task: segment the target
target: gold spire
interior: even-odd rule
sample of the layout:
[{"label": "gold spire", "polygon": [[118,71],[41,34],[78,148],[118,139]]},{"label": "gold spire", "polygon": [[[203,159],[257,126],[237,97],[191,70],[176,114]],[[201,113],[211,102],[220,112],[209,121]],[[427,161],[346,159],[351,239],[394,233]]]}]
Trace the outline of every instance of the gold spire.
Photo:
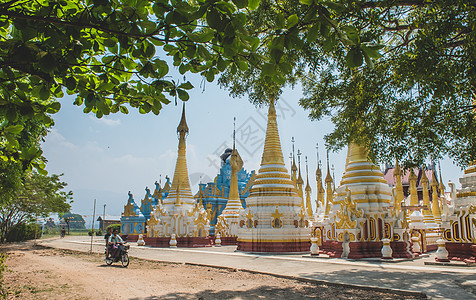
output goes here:
[{"label": "gold spire", "polygon": [[438,199],[438,184],[433,166],[432,177],[431,185],[432,191],[432,212],[434,219],[437,224],[441,224],[442,220],[441,218],[441,214]]},{"label": "gold spire", "polygon": [[438,162],[439,174],[439,184],[440,202],[440,212],[443,213],[446,199],[445,194],[445,187],[443,183],[441,169],[440,162]]},{"label": "gold spire", "polygon": [[180,132],[188,133],[189,131],[189,129],[187,125],[185,114],[185,101],[183,104],[183,109],[182,113],[181,120],[177,128],[177,133],[182,133]]},{"label": "gold spire", "polygon": [[317,191],[316,194],[317,198],[316,203],[316,213],[317,211],[317,210],[320,205],[324,205],[324,191],[322,183],[322,172],[320,166],[320,161],[319,156],[318,145],[316,142],[317,165],[316,174]]},{"label": "gold spire", "polygon": [[238,184],[237,173],[241,170],[243,166],[243,162],[235,146],[235,124],[236,118],[234,118],[233,144],[233,149],[230,158],[231,173],[230,184],[230,188],[228,200],[225,208],[223,212],[224,214],[231,213],[238,214],[238,210],[242,208],[241,200],[240,200]]},{"label": "gold spire", "polygon": [[[297,197],[297,193],[295,185],[291,180],[288,172],[285,167],[281,148],[277,124],[276,117],[276,112],[274,104],[271,100],[268,112],[268,118],[264,148],[262,157],[261,166],[255,178],[254,184],[250,191],[250,194],[247,200],[247,204],[254,205],[252,203],[254,197],[270,195],[277,196],[292,196]],[[272,185],[271,189],[268,185]]]},{"label": "gold spire", "polygon": [[264,150],[262,157],[261,166],[269,164],[275,164],[284,166],[283,154],[282,153],[279,136],[276,117],[276,112],[275,108],[274,101],[270,101],[270,104],[268,112],[268,121],[265,141]]},{"label": "gold spire", "polygon": [[419,201],[418,196],[416,184],[417,177],[413,169],[412,170],[411,168],[409,177],[410,185],[409,189],[410,191],[410,205],[413,206],[417,206],[419,205]]},{"label": "gold spire", "polygon": [[325,215],[324,218],[328,218],[329,217],[330,207],[333,202],[333,195],[332,182],[333,180],[331,174],[330,176],[329,159],[328,150],[327,152],[327,175],[325,179],[327,196],[326,199]]},{"label": "gold spire", "polygon": [[423,209],[424,223],[433,223],[434,221],[431,210],[430,204],[430,200],[428,186],[429,181],[426,175],[426,171],[425,168],[422,168],[422,176],[420,181],[422,185],[423,191],[423,205],[426,206],[426,209]]},{"label": "gold spire", "polygon": [[306,161],[306,185],[305,189],[306,193],[306,208],[308,216],[310,217],[312,216],[312,212],[311,193],[311,188],[309,184],[308,167],[308,165],[307,156],[305,157]]},{"label": "gold spire", "polygon": [[396,161],[396,167],[395,165],[394,175],[396,178],[396,194],[394,206],[396,209],[397,214],[400,212],[401,208],[401,204],[404,199],[403,187],[402,182],[402,171],[399,165],[398,161]]},{"label": "gold spire", "polygon": [[297,172],[297,168],[295,160],[294,144],[295,140],[293,136],[291,140],[292,142],[292,157],[291,174],[291,178],[294,183],[296,186],[297,188],[297,178],[296,174]]},{"label": "gold spire", "polygon": [[175,170],[171,188],[170,187],[170,192],[166,199],[170,201],[165,201],[163,202],[173,203],[177,205],[180,205],[184,203],[194,203],[195,201],[191,192],[187,166],[186,159],[186,144],[185,139],[188,132],[188,127],[186,122],[185,113],[185,104],[184,104],[180,123],[177,129],[179,136],[178,154],[176,162]]},{"label": "gold spire", "polygon": [[303,183],[304,183],[303,179],[301,175],[300,162],[300,157],[302,153],[301,154],[299,148],[297,153],[298,159],[298,175],[297,182],[296,180],[298,194],[301,199],[301,206],[303,210],[305,210],[305,206],[303,188]]}]

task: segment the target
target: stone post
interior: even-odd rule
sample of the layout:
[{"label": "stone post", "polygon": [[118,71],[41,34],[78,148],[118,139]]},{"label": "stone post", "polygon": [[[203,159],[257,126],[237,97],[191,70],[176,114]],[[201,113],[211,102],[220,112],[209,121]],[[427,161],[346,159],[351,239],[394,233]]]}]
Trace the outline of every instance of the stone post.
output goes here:
[{"label": "stone post", "polygon": [[386,239],[382,239],[383,245],[382,249],[381,250],[382,255],[382,259],[393,259],[392,255],[393,251],[390,246],[390,239],[384,238]]},{"label": "stone post", "polygon": [[451,261],[448,259],[448,252],[445,247],[446,243],[446,241],[442,239],[438,239],[437,242],[438,248],[436,252],[436,256],[435,260],[439,262],[447,262]]},{"label": "stone post", "polygon": [[319,247],[317,243],[318,239],[318,238],[315,237],[311,237],[311,246],[310,248],[311,256],[318,256],[319,254]]},{"label": "stone post", "polygon": [[170,248],[177,248],[177,244],[176,235],[173,233],[171,236],[170,243],[169,241]]}]

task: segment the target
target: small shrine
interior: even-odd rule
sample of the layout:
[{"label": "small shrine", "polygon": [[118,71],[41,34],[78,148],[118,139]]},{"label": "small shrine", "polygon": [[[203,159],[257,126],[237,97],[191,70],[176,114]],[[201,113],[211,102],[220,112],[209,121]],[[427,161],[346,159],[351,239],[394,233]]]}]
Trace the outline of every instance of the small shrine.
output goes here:
[{"label": "small shrine", "polygon": [[446,248],[448,252],[448,258],[454,260],[458,260],[470,263],[476,263],[476,164],[474,161],[464,172],[463,176],[460,180],[462,187],[458,192],[454,193],[454,185],[452,185],[452,202],[448,210],[448,214],[443,216],[444,239],[446,240]]},{"label": "small shrine", "polygon": [[403,219],[400,208],[399,197],[394,198],[391,190],[378,166],[371,163],[368,159],[365,148],[356,144],[349,144],[345,171],[339,186],[333,194],[332,180],[329,168],[329,161],[327,165],[327,174],[325,181],[327,187],[325,208],[323,212],[324,216],[320,218],[316,216],[313,234],[320,240],[323,252],[332,257],[340,257],[357,259],[361,258],[382,257],[383,241],[388,239],[393,250],[393,257],[412,257],[413,255],[410,250],[410,236],[403,223]]},{"label": "small shrine", "polygon": [[128,199],[127,203],[124,207],[124,211],[120,219],[121,221],[121,234],[129,236],[133,236],[138,237],[138,235],[143,233],[146,225],[146,219],[145,217],[136,203],[131,192],[128,192]]},{"label": "small shrine", "polygon": [[[249,194],[255,174],[255,171],[248,172],[243,168],[243,164],[237,150],[234,151],[228,147],[220,157],[221,161],[221,167],[218,174],[215,178],[213,182],[199,184],[199,190],[194,196],[197,202],[202,201],[205,209],[210,214],[210,234],[211,236],[215,235],[215,226],[218,222],[218,218],[223,212],[229,201],[230,194],[232,189],[232,181],[235,175],[238,192],[238,198],[241,207],[246,207],[246,199]],[[233,170],[232,160],[238,155],[241,166],[234,176]]]}]

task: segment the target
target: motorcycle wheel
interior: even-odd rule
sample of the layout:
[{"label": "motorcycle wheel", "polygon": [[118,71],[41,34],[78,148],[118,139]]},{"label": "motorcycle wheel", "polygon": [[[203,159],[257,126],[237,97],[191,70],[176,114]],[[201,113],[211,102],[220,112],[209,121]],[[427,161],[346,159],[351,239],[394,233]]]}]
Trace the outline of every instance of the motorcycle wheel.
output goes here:
[{"label": "motorcycle wheel", "polygon": [[113,262],[113,260],[111,259],[107,260],[106,259],[106,264],[109,265],[111,265]]},{"label": "motorcycle wheel", "polygon": [[122,259],[121,262],[123,267],[127,267],[129,264],[129,258],[127,253],[126,253],[122,255]]}]

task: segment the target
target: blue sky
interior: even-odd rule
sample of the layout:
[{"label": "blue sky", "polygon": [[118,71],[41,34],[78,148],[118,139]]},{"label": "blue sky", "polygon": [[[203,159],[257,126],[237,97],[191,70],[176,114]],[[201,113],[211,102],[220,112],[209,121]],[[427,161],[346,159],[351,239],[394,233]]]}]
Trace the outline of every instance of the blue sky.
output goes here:
[{"label": "blue sky", "polygon": [[[146,185],[153,191],[155,181],[162,178],[162,185],[166,175],[173,176],[178,143],[176,128],[180,119],[182,106],[180,100],[177,106],[172,103],[164,107],[158,117],[152,114],[140,115],[136,109],[129,109],[129,115],[118,113],[98,119],[92,114],[83,114],[82,108],[72,105],[74,97],[68,96],[60,100],[62,107],[59,113],[54,115],[55,124],[43,145],[44,154],[48,161],[47,170],[51,173],[64,173],[62,179],[68,183],[68,188],[74,192],[74,201],[72,211],[84,215],[92,215],[93,201],[97,198],[97,212],[103,214],[103,205],[106,204],[106,215],[120,215],[127,200],[128,191],[132,192],[137,203],[144,197]],[[226,146],[232,147],[233,118],[236,117],[237,137],[237,148],[244,161],[244,167],[248,170],[257,170],[261,159],[266,125],[266,108],[257,108],[245,98],[231,98],[226,91],[221,89],[213,83],[206,83],[204,91],[198,87],[202,79],[197,76],[190,80],[196,88],[190,92],[190,99],[186,105],[186,116],[190,131],[187,140],[187,162],[193,193],[198,190],[198,181],[211,182],[218,172],[219,158]],[[302,94],[300,89],[286,89],[277,105],[279,131],[285,160],[289,163],[289,155],[292,147],[291,138],[295,138],[295,148],[303,153],[301,163],[303,179],[306,179],[304,160],[307,155],[309,164],[309,178],[311,187],[315,192],[316,150],[316,143],[319,143],[319,155],[325,167],[324,135],[332,130],[332,125],[328,119],[316,122],[308,119],[308,113],[297,104]],[[445,186],[450,179],[459,186],[458,178],[462,175],[462,171],[449,160],[441,162]],[[330,161],[335,167],[336,183],[340,181],[345,166],[346,148],[337,153],[330,153]]]}]

